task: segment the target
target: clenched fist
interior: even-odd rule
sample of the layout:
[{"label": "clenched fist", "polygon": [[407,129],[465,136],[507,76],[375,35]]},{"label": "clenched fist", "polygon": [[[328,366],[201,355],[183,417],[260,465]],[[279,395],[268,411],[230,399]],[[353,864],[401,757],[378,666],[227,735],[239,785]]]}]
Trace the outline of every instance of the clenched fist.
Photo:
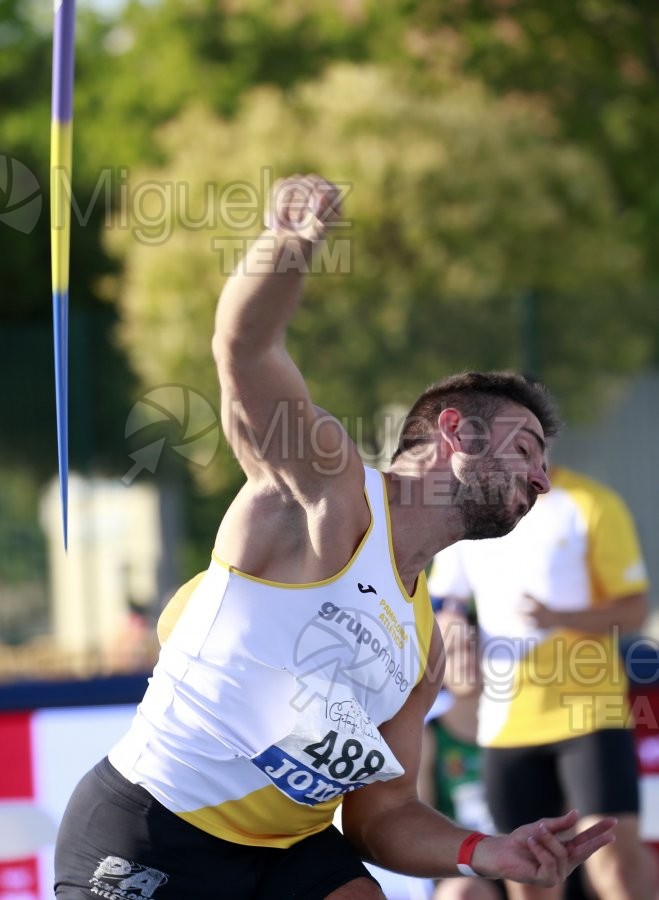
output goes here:
[{"label": "clenched fist", "polygon": [[312,242],[322,240],[333,223],[338,221],[340,210],[340,192],[336,186],[314,174],[304,175],[297,174],[276,182],[272,189],[269,207],[265,215],[265,225],[272,230],[281,233],[288,233]]}]

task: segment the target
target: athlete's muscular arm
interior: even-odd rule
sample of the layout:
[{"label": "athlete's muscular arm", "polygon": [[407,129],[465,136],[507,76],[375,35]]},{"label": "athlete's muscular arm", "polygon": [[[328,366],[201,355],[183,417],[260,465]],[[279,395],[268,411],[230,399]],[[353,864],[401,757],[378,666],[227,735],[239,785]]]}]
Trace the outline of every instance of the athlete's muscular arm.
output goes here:
[{"label": "athlete's muscular arm", "polygon": [[335,461],[340,442],[345,442],[350,463],[358,454],[337,422],[314,407],[302,376],[285,348],[286,329],[301,300],[305,270],[310,262],[314,243],[321,239],[337,214],[338,193],[335,187],[316,176],[296,176],[278,183],[273,190],[269,222],[272,226],[259,236],[227,282],[218,303],[213,346],[221,390],[222,425],[228,440],[249,479],[266,479],[304,493],[315,492],[328,457]]},{"label": "athlete's muscular arm", "polygon": [[[460,845],[469,832],[419,801],[416,788],[424,717],[434,697],[436,685],[426,678],[417,686],[401,711],[379,730],[405,769],[405,775],[388,782],[378,782],[346,795],[343,804],[343,829],[348,838],[368,860],[402,873],[424,877],[444,877],[458,875],[456,864]],[[559,883],[580,863],[603,845],[611,841],[614,820],[608,819],[571,840],[559,837],[560,833],[570,829],[577,821],[577,813],[573,811],[562,817],[542,820],[518,829],[510,835],[487,837],[476,846],[470,865],[483,877],[505,878],[549,887]],[[437,671],[437,656],[441,651],[441,638],[435,630],[428,669]]]}]

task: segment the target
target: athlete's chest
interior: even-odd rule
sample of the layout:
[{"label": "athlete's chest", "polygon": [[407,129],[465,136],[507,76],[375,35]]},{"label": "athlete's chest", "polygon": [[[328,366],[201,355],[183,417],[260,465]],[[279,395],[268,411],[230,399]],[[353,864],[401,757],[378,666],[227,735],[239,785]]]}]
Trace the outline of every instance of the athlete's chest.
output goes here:
[{"label": "athlete's chest", "polygon": [[340,578],[308,585],[293,586],[272,585],[235,575],[231,576],[213,632],[213,652],[223,659],[259,659],[263,665],[292,672],[299,685],[299,702],[304,703],[306,695],[317,691],[322,680],[330,703],[338,703],[337,710],[346,699],[354,696],[376,721],[383,721],[397,712],[416,682],[423,663],[425,649],[421,646],[413,602],[402,593],[395,577],[385,577],[384,566],[378,571],[373,567],[353,564]]},{"label": "athlete's chest", "polygon": [[232,505],[221,526],[215,547],[216,556],[238,571],[265,581],[286,584],[309,584],[328,580],[342,571],[350,562],[369,530],[371,515],[367,501],[362,497],[356,503],[330,498],[322,499],[313,504],[260,497]]}]

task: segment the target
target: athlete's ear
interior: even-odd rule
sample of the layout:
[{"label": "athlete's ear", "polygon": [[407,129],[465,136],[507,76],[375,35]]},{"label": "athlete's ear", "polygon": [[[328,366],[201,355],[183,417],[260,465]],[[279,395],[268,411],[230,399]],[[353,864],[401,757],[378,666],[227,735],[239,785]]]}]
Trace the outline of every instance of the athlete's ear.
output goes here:
[{"label": "athlete's ear", "polygon": [[445,443],[454,452],[462,452],[461,439],[459,433],[464,419],[458,409],[452,408],[446,408],[438,415],[438,430]]}]

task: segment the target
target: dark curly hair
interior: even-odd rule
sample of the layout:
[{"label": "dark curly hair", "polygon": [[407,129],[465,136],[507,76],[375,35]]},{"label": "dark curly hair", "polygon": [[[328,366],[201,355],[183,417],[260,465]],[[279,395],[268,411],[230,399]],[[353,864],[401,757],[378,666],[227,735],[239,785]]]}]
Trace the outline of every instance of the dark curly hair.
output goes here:
[{"label": "dark curly hair", "polygon": [[547,438],[552,438],[559,432],[561,425],[556,403],[546,387],[539,380],[513,372],[487,372],[469,372],[452,375],[428,387],[417,399],[408,413],[401,429],[398,446],[392,458],[392,463],[403,453],[413,447],[426,443],[435,430],[438,416],[445,408],[455,408],[465,417],[482,420],[488,426],[502,407],[512,402],[526,408],[538,419]]}]

